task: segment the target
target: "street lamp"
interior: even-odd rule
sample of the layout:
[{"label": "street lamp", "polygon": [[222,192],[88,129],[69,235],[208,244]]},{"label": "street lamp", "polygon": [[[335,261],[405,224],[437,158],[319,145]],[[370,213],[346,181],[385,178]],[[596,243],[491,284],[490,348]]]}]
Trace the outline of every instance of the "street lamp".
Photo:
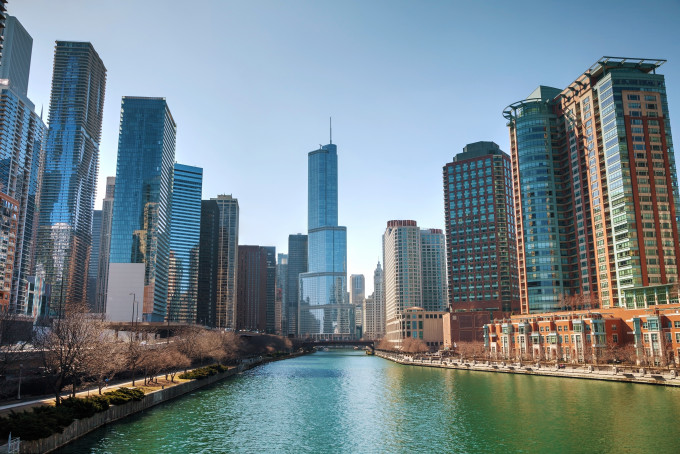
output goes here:
[{"label": "street lamp", "polygon": [[[132,307],[131,329],[132,330],[134,329],[135,319],[135,309],[136,297],[136,293],[132,292],[128,294],[132,296],[133,296]],[[139,313],[138,303],[137,306],[137,319],[139,316],[138,311]]]},{"label": "street lamp", "polygon": [[19,379],[17,396],[17,400],[20,400],[21,398],[21,391],[22,375],[23,365],[21,362],[19,365]]}]

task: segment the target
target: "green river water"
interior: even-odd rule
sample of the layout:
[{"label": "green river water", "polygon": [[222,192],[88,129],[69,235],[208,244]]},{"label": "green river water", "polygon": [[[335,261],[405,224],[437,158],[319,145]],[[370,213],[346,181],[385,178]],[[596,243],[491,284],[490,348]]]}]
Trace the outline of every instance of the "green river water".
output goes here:
[{"label": "green river water", "polygon": [[270,363],[98,430],[59,451],[65,453],[208,453],[234,452],[257,453],[324,453],[328,452],[385,453],[457,452],[466,453],[610,453],[680,453],[680,389],[655,386],[482,372],[449,370],[401,365],[352,350],[336,350]]}]

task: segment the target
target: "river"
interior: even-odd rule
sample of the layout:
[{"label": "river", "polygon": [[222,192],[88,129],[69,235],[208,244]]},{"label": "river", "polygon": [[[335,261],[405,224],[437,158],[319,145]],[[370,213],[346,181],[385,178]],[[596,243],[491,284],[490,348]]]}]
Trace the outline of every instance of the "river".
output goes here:
[{"label": "river", "polygon": [[59,451],[65,453],[208,453],[234,452],[257,453],[282,452],[298,453],[353,452],[361,453],[408,452],[513,453],[517,452],[680,453],[680,389],[645,385],[573,379],[440,369],[400,365],[352,350],[336,350],[270,363],[96,431]]}]

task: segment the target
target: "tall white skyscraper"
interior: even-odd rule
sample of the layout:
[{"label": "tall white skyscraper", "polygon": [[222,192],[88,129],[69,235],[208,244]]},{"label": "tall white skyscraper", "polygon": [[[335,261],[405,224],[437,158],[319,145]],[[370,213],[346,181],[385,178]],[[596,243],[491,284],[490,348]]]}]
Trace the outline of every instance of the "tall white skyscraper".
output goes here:
[{"label": "tall white skyscraper", "polygon": [[363,321],[364,338],[369,339],[379,339],[385,336],[385,311],[384,288],[383,270],[379,261],[374,273],[374,291],[372,295],[364,300]]}]

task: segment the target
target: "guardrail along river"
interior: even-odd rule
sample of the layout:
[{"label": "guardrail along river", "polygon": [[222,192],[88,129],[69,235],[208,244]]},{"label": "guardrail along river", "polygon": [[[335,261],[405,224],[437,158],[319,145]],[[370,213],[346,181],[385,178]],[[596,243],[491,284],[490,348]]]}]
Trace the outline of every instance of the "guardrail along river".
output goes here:
[{"label": "guardrail along river", "polygon": [[440,369],[401,365],[354,350],[334,350],[268,364],[98,430],[62,449],[61,453],[133,453],[308,452],[312,453],[339,452],[381,453],[386,452],[565,452],[680,452],[680,389],[654,386],[547,377]]}]

